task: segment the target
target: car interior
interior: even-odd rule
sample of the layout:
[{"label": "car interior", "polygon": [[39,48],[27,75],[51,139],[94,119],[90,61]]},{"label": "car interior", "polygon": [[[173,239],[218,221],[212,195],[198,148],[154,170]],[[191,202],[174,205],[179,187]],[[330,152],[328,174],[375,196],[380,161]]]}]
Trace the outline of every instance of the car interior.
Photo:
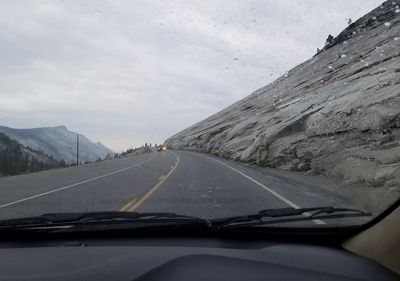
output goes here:
[{"label": "car interior", "polygon": [[400,205],[398,201],[384,213],[364,226],[307,228],[261,227],[220,231],[211,230],[201,227],[181,227],[175,224],[156,231],[149,227],[134,230],[113,228],[108,230],[106,225],[100,226],[98,230],[76,231],[72,233],[35,231],[33,228],[29,233],[9,230],[3,231],[0,246],[0,280],[383,280],[400,280]]}]

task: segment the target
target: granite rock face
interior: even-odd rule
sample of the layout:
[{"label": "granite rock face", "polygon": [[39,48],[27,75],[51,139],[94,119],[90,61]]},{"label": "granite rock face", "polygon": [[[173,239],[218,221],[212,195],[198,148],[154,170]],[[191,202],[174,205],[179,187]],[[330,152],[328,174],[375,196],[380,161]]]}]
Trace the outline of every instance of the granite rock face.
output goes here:
[{"label": "granite rock face", "polygon": [[400,179],[400,0],[388,1],[350,25],[312,58],[290,70],[287,74],[216,114],[196,124],[165,141],[169,148],[193,150],[209,153],[240,161],[255,162],[261,165],[341,178],[350,182],[364,182],[370,186],[399,186]]}]

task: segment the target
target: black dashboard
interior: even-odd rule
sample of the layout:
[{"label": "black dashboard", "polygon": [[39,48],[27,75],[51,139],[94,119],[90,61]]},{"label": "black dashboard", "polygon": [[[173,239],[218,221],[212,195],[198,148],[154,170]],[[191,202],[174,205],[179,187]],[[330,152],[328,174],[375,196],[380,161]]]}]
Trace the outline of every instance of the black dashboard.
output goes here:
[{"label": "black dashboard", "polygon": [[373,261],[362,258],[336,247],[328,247],[295,243],[271,242],[246,242],[239,239],[227,241],[222,239],[180,238],[132,238],[134,239],[102,240],[69,240],[23,244],[19,243],[0,243],[0,280],[111,280],[115,281],[120,280],[167,280],[205,280],[209,281],[218,280],[333,280],[400,280],[397,275]]}]

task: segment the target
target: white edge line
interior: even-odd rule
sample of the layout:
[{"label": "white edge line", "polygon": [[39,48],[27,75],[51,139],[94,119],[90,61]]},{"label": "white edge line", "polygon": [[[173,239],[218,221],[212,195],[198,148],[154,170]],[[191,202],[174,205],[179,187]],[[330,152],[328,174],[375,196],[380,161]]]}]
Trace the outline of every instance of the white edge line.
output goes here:
[{"label": "white edge line", "polygon": [[144,167],[141,166],[141,163],[137,163],[137,162],[130,159],[128,158],[131,157],[131,156],[127,157],[123,157],[123,159],[131,163],[138,164],[138,167],[144,170]]},{"label": "white edge line", "polygon": [[43,196],[60,191],[67,189],[96,180],[102,178],[115,174],[119,173],[124,171],[141,165],[152,160],[157,156],[157,151],[154,156],[144,161],[140,162],[136,164],[119,170],[102,175],[92,178],[76,183],[45,192],[35,195],[21,199],[8,203],[1,205],[0,204],[0,208],[2,208],[17,204],[26,201],[39,197]]},{"label": "white edge line", "polygon": [[[298,209],[302,208],[296,204],[278,193],[270,188],[261,183],[253,178],[231,166],[223,162],[213,158],[200,154],[192,152],[189,153],[191,153],[202,157],[207,158],[216,162],[236,172],[249,180],[253,182],[273,195],[285,203],[293,208]],[[313,220],[314,223],[322,225],[323,224],[327,224],[323,221],[318,219]],[[309,213],[304,213],[305,216],[311,216],[311,214]]]}]

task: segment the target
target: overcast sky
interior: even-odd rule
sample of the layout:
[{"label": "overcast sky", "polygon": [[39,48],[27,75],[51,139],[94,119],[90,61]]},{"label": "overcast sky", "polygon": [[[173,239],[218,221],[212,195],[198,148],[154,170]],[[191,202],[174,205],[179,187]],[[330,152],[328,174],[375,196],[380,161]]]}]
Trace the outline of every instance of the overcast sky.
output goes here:
[{"label": "overcast sky", "polygon": [[313,56],[318,47],[322,47],[329,33],[336,35],[346,27],[349,18],[356,19],[378,6],[382,1],[368,0],[238,1],[234,0],[218,1],[205,0],[195,1],[78,1],[11,1],[1,1],[0,12],[0,125],[22,128],[63,125],[96,141],[100,141],[116,151],[147,142],[162,143],[166,138],[222,109],[274,80],[296,65]]}]

